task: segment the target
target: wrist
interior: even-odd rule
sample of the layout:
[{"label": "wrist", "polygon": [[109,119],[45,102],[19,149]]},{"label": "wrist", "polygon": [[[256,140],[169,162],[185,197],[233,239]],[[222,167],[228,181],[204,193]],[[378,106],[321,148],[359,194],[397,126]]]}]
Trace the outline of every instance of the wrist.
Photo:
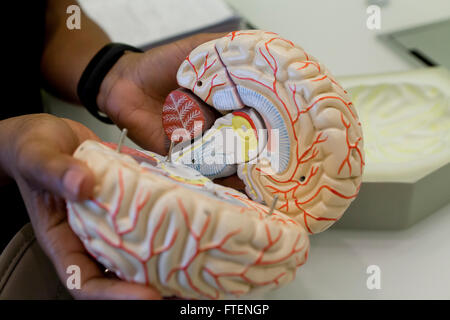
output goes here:
[{"label": "wrist", "polygon": [[126,51],[114,65],[106,75],[101,84],[99,90],[96,101],[98,107],[100,111],[106,114],[109,114],[110,97],[116,85],[120,79],[124,79],[129,72],[131,72],[132,66],[136,60],[143,53],[139,53],[128,51]]},{"label": "wrist", "polygon": [[[97,101],[101,86],[107,75],[114,68],[116,64],[124,55],[126,51],[142,52],[140,49],[128,45],[117,43],[110,43],[102,48],[91,60],[84,71],[79,81],[77,88],[77,92],[81,102],[92,115],[101,121],[111,124],[113,123],[99,108]],[[103,108],[106,106],[106,102],[102,101]],[[107,91],[105,96],[108,96]]]}]

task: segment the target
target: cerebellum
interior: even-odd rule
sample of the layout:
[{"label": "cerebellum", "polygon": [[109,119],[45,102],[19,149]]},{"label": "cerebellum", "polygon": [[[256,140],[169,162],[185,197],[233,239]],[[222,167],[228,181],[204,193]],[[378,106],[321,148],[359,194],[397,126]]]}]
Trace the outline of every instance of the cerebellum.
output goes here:
[{"label": "cerebellum", "polygon": [[167,97],[163,107],[162,121],[165,132],[169,139],[179,141],[181,137],[172,137],[174,131],[184,129],[186,133],[185,135],[190,139],[194,139],[202,133],[208,128],[210,128],[218,116],[214,109],[210,107],[199,98],[187,90],[177,89],[170,93]]}]

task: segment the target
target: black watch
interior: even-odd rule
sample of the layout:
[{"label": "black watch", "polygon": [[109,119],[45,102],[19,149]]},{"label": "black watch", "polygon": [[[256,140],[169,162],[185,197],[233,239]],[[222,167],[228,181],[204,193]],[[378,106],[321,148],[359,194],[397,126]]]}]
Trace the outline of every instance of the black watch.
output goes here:
[{"label": "black watch", "polygon": [[113,122],[104,114],[99,109],[96,101],[100,88],[101,84],[106,75],[123,54],[127,51],[139,52],[143,52],[141,49],[121,43],[111,43],[104,46],[91,60],[84,71],[79,81],[77,88],[77,93],[81,102],[92,115],[104,123],[113,124]]}]

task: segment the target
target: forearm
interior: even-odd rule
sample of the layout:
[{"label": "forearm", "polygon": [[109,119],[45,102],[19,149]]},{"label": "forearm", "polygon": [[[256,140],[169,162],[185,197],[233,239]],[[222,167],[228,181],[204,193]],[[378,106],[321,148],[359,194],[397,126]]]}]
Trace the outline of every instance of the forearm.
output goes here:
[{"label": "forearm", "polygon": [[66,21],[69,16],[66,12],[68,6],[78,3],[76,1],[68,0],[47,0],[46,23],[46,31],[44,49],[41,64],[41,71],[45,82],[45,86],[49,91],[58,96],[73,102],[79,102],[76,91],[78,82],[85,68],[91,59],[99,50],[102,47],[110,41],[109,37],[106,34],[100,27],[82,12],[81,15],[81,29],[69,30],[66,25]]}]

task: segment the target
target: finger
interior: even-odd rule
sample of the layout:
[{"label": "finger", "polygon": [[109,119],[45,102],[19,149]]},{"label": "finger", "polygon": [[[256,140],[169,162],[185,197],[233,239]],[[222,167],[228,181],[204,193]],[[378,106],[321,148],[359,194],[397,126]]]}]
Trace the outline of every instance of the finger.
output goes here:
[{"label": "finger", "polygon": [[65,217],[65,205],[57,205],[58,202],[63,204],[62,199],[56,200],[55,196],[53,202],[46,201],[45,196],[30,196],[31,191],[28,187],[24,189],[28,207],[35,213],[34,216],[40,217],[39,221],[32,219],[34,229],[40,244],[53,263],[63,284],[66,284],[69,276],[66,272],[68,267],[74,265],[79,267],[80,273],[80,289],[71,289],[70,292],[74,297],[82,299],[161,299],[160,294],[152,287],[134,283],[130,283],[117,279],[107,278],[94,260],[88,255],[81,242],[69,226],[67,218],[63,219],[58,219],[58,222],[50,218],[56,216]]},{"label": "finger", "polygon": [[75,135],[78,139],[78,144],[80,144],[84,141],[86,140],[90,140],[101,141],[101,139],[91,130],[82,124],[73,120],[65,118],[61,118],[61,120],[65,121],[68,126],[69,124],[69,126],[75,134]]},{"label": "finger", "polygon": [[80,289],[74,289],[70,292],[75,298],[82,299],[149,299],[153,300],[162,298],[159,292],[152,287],[134,283],[129,283],[122,280],[107,278],[94,260],[86,252],[80,241],[69,227],[70,226],[66,223],[49,232],[49,237],[61,240],[59,241],[53,241],[53,246],[49,251],[51,259],[57,268],[61,279],[65,282],[67,278],[66,268],[71,265],[77,265],[80,269]]},{"label": "finger", "polygon": [[104,278],[93,278],[86,282],[82,287],[81,291],[75,293],[74,296],[79,299],[109,299],[132,300],[157,300],[161,299],[161,295],[154,289],[152,287],[134,283],[126,282],[121,280]]},{"label": "finger", "polygon": [[154,300],[161,299],[161,296],[157,290],[150,286],[141,284],[128,282],[118,279],[106,277],[96,263],[87,254],[82,247],[80,242],[80,247],[76,246],[75,251],[73,245],[69,248],[63,243],[58,250],[56,255],[53,255],[52,260],[55,265],[61,265],[61,271],[59,273],[63,282],[67,281],[67,275],[65,272],[66,268],[71,265],[77,265],[80,269],[80,289],[73,289],[69,291],[76,299],[116,299],[139,300]]},{"label": "finger", "polygon": [[49,191],[66,199],[74,201],[87,199],[92,196],[95,180],[94,175],[85,163],[59,151],[54,145],[43,143],[39,140],[26,142],[18,152],[18,170],[21,176],[36,187]]}]

